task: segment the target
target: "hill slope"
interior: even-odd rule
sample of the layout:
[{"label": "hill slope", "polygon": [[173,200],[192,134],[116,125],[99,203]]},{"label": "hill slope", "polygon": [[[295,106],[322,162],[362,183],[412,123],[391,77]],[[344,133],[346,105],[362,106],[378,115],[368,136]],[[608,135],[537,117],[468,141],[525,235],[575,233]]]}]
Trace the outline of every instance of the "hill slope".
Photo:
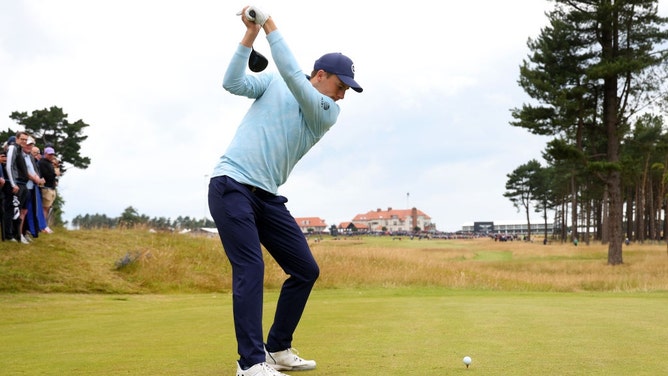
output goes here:
[{"label": "hill slope", "polygon": [[[0,254],[0,292],[73,292],[96,293],[136,293],[182,291],[200,291],[223,290],[229,287],[225,285],[229,271],[229,264],[218,240],[176,234],[152,233],[145,230],[91,230],[71,231],[61,230],[53,234],[41,236],[29,245],[4,242],[0,244],[3,249]],[[123,267],[124,261],[133,261]]]}]

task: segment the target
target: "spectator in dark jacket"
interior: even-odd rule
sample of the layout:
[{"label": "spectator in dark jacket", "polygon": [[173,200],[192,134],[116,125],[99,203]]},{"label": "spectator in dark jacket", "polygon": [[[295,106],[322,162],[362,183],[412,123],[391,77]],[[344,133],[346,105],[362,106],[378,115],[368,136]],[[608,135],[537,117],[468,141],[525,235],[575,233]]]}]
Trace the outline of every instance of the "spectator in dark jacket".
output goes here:
[{"label": "spectator in dark jacket", "polygon": [[13,152],[16,147],[16,136],[11,136],[3,146],[2,150],[5,155],[4,162],[2,166],[5,183],[2,189],[4,197],[3,210],[4,211],[2,220],[3,224],[2,231],[3,240],[17,242],[19,234],[18,230],[20,207],[19,199],[15,192],[14,183],[9,172],[11,167],[9,163],[9,153],[11,149]]}]

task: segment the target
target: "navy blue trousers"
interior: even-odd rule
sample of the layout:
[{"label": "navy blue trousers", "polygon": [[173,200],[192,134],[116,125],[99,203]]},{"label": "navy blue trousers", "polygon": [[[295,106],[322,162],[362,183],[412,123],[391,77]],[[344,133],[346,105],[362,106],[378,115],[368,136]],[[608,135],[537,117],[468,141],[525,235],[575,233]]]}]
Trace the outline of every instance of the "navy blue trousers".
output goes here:
[{"label": "navy blue trousers", "polygon": [[292,347],[293,334],[301,318],[311,291],[320,271],[301,230],[285,205],[287,198],[259,190],[255,191],[227,176],[213,177],[209,185],[208,199],[210,212],[215,222],[226,254],[232,266],[233,311],[240,366],[245,368],[265,361],[262,323],[264,267],[262,245],[288,276],[281,289],[272,326],[268,333],[266,347],[270,352],[279,351]]}]

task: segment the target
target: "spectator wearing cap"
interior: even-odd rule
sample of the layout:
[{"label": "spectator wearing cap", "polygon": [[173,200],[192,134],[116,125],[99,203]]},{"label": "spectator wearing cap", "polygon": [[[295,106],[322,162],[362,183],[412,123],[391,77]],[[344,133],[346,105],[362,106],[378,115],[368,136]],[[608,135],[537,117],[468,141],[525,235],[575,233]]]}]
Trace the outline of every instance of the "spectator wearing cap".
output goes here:
[{"label": "spectator wearing cap", "polygon": [[40,229],[46,227],[46,223],[44,219],[42,209],[40,188],[44,183],[44,179],[40,176],[36,161],[32,153],[35,146],[35,140],[30,136],[23,149],[23,156],[25,160],[28,171],[29,180],[27,184],[30,194],[29,200],[26,206],[27,210],[22,229],[23,236],[29,241],[34,237],[38,236]]},{"label": "spectator wearing cap", "polygon": [[55,151],[53,147],[45,147],[43,158],[40,159],[38,163],[40,174],[45,181],[44,185],[41,187],[42,203],[42,208],[47,224],[43,231],[47,233],[51,233],[53,232],[50,227],[51,222],[51,210],[57,194],[56,190],[57,180],[57,175],[54,164],[55,158]]}]

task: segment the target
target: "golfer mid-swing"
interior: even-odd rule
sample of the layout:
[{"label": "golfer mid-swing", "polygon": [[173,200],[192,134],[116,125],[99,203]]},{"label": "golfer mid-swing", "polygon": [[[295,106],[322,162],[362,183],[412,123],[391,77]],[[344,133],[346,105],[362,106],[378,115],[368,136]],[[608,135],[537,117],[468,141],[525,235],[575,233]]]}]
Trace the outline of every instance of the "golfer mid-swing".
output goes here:
[{"label": "golfer mid-swing", "polygon": [[[218,229],[223,246],[232,267],[233,311],[239,357],[236,376],[284,375],[278,371],[314,369],[317,362],[300,358],[292,347],[293,334],[300,320],[312,288],[319,275],[319,268],[297,223],[285,206],[288,199],[277,194],[278,187],[282,185],[296,164],[323,136],[336,121],[340,110],[337,101],[343,99],[348,88],[362,93],[362,88],[354,79],[354,66],[349,58],[339,53],[326,54],[316,61],[310,77],[303,73],[271,17],[256,7],[245,7],[241,14],[246,31],[225,73],[223,87],[231,93],[254,99],[229,146],[215,166],[210,183],[208,197],[210,211]],[[264,267],[262,245],[289,276],[283,285],[278,300],[273,324],[264,343],[262,320]],[[246,73],[246,66],[255,40],[261,29],[265,31],[278,72]]]}]

